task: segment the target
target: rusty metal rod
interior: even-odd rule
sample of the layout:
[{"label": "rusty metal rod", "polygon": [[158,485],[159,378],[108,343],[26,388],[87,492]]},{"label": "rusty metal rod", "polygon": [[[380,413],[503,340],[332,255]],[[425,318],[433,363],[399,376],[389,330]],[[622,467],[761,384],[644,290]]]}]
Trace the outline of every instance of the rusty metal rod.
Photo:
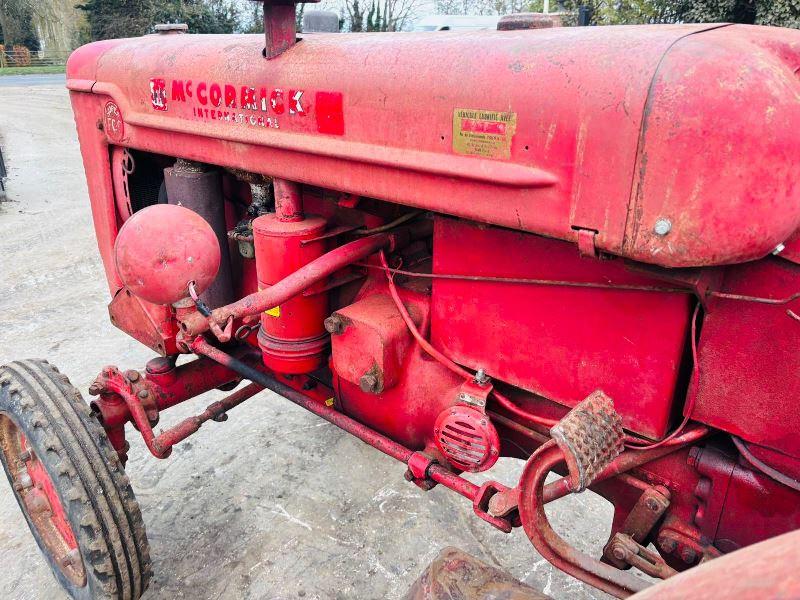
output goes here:
[{"label": "rusty metal rod", "polygon": [[[373,447],[403,463],[407,464],[415,452],[344,414],[292,388],[261,371],[249,366],[211,345],[203,337],[198,337],[192,342],[191,349],[195,352],[218,362],[261,386],[278,394],[353,435]],[[467,498],[473,501],[480,487],[453,473],[440,465],[432,464],[427,471],[428,477]]]},{"label": "rusty metal rod", "polygon": [[[680,438],[671,445],[659,447],[663,452],[652,450],[648,453],[627,451],[628,458],[623,462],[621,462],[614,468],[620,472],[613,474],[602,471],[594,482],[598,482],[614,477],[622,481],[628,485],[642,490],[646,489],[649,485],[628,474],[627,471],[679,449],[691,441],[695,434],[693,429],[684,435],[692,434],[687,438]],[[526,427],[493,411],[487,411],[487,415],[493,420],[510,429],[526,436],[539,446],[551,440],[549,436]],[[563,478],[546,485],[544,489],[544,502],[548,503],[561,498],[571,493],[568,477]],[[644,458],[644,463],[640,462]]]},{"label": "rusty metal rod", "polygon": [[129,388],[111,379],[106,384],[111,391],[122,399],[127,407],[130,414],[130,418],[140,432],[147,447],[154,456],[161,459],[167,458],[170,454],[173,446],[198,430],[203,423],[224,413],[237,406],[263,389],[261,386],[251,384],[220,401],[213,403],[201,414],[186,419],[175,426],[164,431],[156,437],[146,411],[142,404]]},{"label": "rusty metal rod", "polygon": [[208,406],[204,412],[198,415],[189,417],[172,427],[159,434],[155,439],[154,444],[157,449],[170,449],[175,445],[199,430],[203,423],[221,416],[261,391],[263,387],[254,383],[252,383],[229,395],[222,400],[215,402]]},{"label": "rusty metal rod", "polygon": [[383,270],[393,274],[412,278],[454,280],[476,282],[484,282],[542,286],[569,287],[631,291],[637,291],[667,293],[678,293],[693,294],[694,290],[687,288],[664,287],[644,285],[624,284],[613,284],[559,280],[554,280],[471,275],[416,272],[364,263],[358,263],[360,267],[376,270]]},{"label": "rusty metal rod", "polygon": [[300,221],[304,218],[302,197],[299,184],[295,182],[278,178],[272,179],[275,201],[275,210],[278,217],[281,221]]},{"label": "rusty metal rod", "polygon": [[406,464],[414,452],[400,444],[380,434],[340,412],[323,404],[256,369],[249,366],[210,344],[201,337],[197,337],[191,345],[191,349],[198,354],[205,356],[220,363],[250,380],[280,395],[350,433],[388,455]]},{"label": "rusty metal rod", "polygon": [[427,476],[431,479],[454,491],[472,501],[474,500],[479,490],[479,487],[466,479],[457,475],[438,464],[432,464],[427,471]]},{"label": "rusty metal rod", "polygon": [[551,440],[539,448],[526,463],[520,482],[519,510],[524,530],[538,552],[555,567],[591,585],[608,593],[622,598],[649,587],[649,583],[629,573],[622,571],[580,552],[563,539],[552,529],[545,512],[544,485],[546,476],[565,460],[560,448]]},{"label": "rusty metal rod", "polygon": [[298,295],[313,285],[354,262],[364,259],[382,249],[393,249],[404,246],[414,240],[429,236],[432,231],[432,222],[427,220],[386,233],[382,233],[353,241],[338,247],[307,264],[275,284],[263,290],[256,292],[228,305],[215,309],[208,318],[197,311],[190,313],[181,319],[180,324],[182,330],[187,337],[192,338],[208,330],[212,321],[219,325],[225,325],[229,320],[256,315],[275,307]]},{"label": "rusty metal rod", "polygon": [[[415,272],[394,268],[389,268],[391,273],[413,278],[419,278],[453,280],[547,286],[634,291],[695,294],[695,290],[687,287],[665,287],[629,284],[610,284],[561,280],[554,280],[471,275]],[[784,305],[792,302],[800,298],[800,291],[783,298],[773,298],[727,293],[713,290],[706,292],[706,296],[730,300],[771,305]],[[371,264],[362,263],[357,266],[372,269],[382,269],[382,267]]]}]

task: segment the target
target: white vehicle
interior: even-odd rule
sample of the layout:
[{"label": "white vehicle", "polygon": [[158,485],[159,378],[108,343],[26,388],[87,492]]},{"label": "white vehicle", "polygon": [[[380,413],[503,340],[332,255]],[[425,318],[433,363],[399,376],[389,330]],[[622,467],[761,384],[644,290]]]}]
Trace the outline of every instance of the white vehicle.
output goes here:
[{"label": "white vehicle", "polygon": [[451,30],[458,31],[475,30],[496,29],[500,16],[473,16],[451,15],[433,15],[420,19],[414,26],[412,31],[446,31]]}]

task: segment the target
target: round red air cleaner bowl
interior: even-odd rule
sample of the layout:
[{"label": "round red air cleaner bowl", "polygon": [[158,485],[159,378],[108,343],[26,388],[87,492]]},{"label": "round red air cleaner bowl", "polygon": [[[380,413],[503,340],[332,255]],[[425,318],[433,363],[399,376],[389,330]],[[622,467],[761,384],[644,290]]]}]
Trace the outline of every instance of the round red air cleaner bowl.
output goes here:
[{"label": "round red air cleaner bowl", "polygon": [[[319,283],[314,294],[300,294],[279,306],[262,313],[258,339],[265,365],[278,373],[291,374],[310,373],[323,364],[330,338],[324,328],[323,321],[329,314],[329,295],[320,289]],[[307,216],[298,220],[283,219],[278,213],[268,213],[253,220],[253,230],[257,277],[259,289],[266,289],[324,254],[326,249],[325,242],[321,239],[327,223],[323,217]]]},{"label": "round red air cleaner bowl", "polygon": [[117,273],[125,286],[137,297],[156,304],[172,304],[188,296],[187,287],[190,281],[195,281],[198,293],[202,293],[213,282],[219,268],[221,254],[218,240],[210,225],[200,215],[189,209],[178,205],[156,204],[135,212],[124,224],[115,241],[114,256]]},{"label": "round red air cleaner bowl", "polygon": [[457,405],[444,410],[439,415],[434,425],[435,441],[437,448],[453,466],[468,472],[477,472],[486,470],[493,466],[499,457],[500,451],[500,443],[498,434],[494,426],[486,415],[475,409],[467,406]]}]

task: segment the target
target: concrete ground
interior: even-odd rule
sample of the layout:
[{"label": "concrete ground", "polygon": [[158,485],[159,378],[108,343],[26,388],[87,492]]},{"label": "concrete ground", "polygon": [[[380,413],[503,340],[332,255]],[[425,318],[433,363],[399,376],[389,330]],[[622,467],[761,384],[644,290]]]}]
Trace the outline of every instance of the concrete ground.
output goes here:
[{"label": "concrete ground", "polygon": [[[457,546],[557,598],[601,598],[602,594],[557,571],[535,553],[521,529],[506,536],[473,516],[469,503],[441,487],[426,494],[404,480],[402,466],[327,423],[280,398],[264,393],[233,411],[225,424],[209,423],[162,462],[150,456],[135,432],[128,429],[132,447],[127,468],[147,525],[156,574],[146,598],[365,598],[397,599],[444,546]],[[62,85],[0,86],[0,143],[8,162],[10,202],[0,203],[0,364],[17,358],[46,357],[70,377],[83,393],[104,364],[140,368],[152,353],[110,325],[106,309],[109,296],[94,240],[82,164],[67,94]],[[21,516],[9,486],[0,481],[0,598],[18,599],[63,598]],[[553,503],[549,511],[558,530],[582,550],[598,554],[607,534],[612,512],[610,505],[590,493]],[[503,459],[490,473],[472,478],[478,482],[490,477],[509,484],[516,481],[522,463]],[[198,399],[163,414],[162,423],[169,424],[201,410],[209,399]]]}]

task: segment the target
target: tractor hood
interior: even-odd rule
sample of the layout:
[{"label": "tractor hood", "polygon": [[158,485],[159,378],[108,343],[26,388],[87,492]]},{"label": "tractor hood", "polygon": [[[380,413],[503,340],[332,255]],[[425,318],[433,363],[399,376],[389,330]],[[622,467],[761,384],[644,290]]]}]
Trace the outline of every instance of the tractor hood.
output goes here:
[{"label": "tractor hood", "polygon": [[506,227],[589,244],[602,251],[666,267],[704,266],[753,260],[771,252],[800,226],[800,189],[796,170],[800,151],[800,31],[722,24],[577,28],[473,33],[309,34],[274,60],[263,58],[264,38],[258,35],[156,35],[91,44],[76,51],[68,63],[68,86],[74,93],[99,95],[103,102],[75,104],[77,113],[96,110],[99,121],[109,109],[116,120],[106,130],[106,142],[279,176],[316,186],[392,201]]}]

